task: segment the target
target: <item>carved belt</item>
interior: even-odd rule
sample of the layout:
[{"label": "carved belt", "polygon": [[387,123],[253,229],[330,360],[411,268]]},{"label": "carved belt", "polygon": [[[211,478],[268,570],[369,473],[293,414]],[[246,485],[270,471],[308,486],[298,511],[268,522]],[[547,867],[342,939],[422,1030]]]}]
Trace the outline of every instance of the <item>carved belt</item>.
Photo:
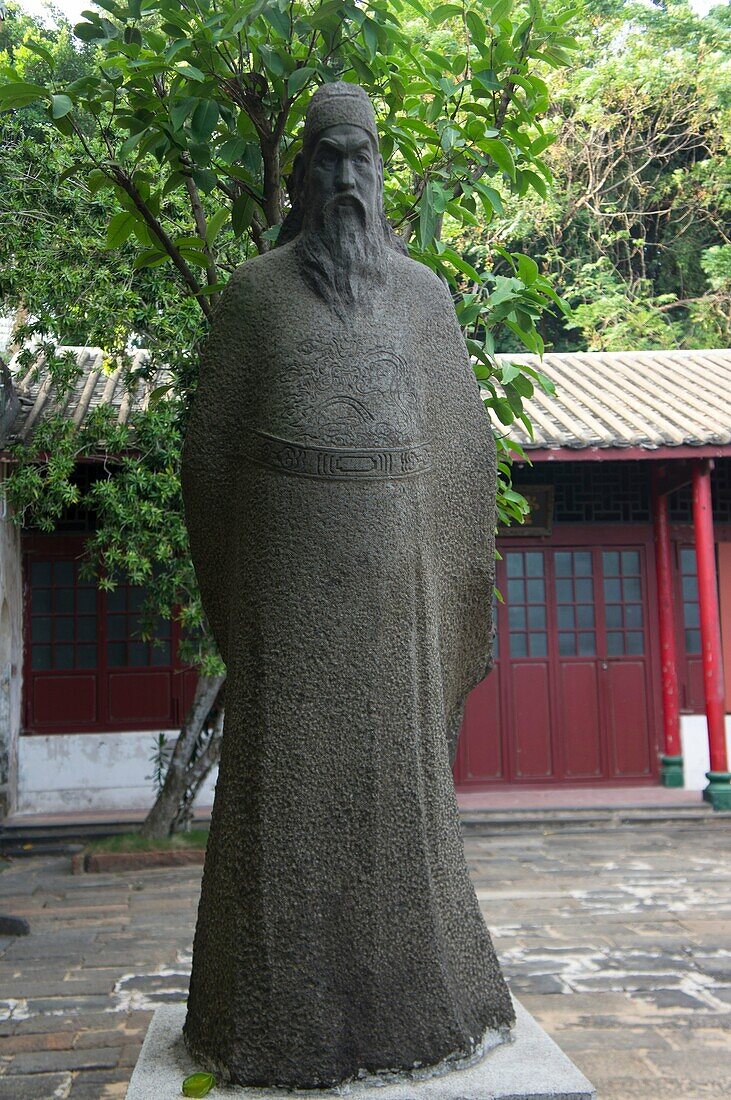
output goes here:
[{"label": "carved belt", "polygon": [[246,430],[243,452],[247,458],[262,465],[287,473],[314,478],[345,480],[369,480],[413,477],[431,469],[431,457],[427,443],[418,443],[396,448],[330,448],[293,442],[254,429]]}]

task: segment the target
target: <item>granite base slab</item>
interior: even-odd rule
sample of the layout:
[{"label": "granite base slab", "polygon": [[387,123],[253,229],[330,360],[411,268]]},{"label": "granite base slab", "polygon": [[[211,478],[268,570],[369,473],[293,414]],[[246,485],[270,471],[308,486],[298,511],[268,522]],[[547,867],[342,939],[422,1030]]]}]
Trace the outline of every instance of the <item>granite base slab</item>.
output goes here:
[{"label": "granite base slab", "polygon": [[[493,1049],[477,1064],[419,1081],[405,1079],[396,1083],[378,1084],[365,1080],[334,1089],[297,1091],[219,1086],[209,1093],[210,1100],[284,1100],[291,1095],[314,1100],[344,1096],[352,1100],[596,1100],[596,1093],[590,1083],[523,1007],[515,1000],[516,1022],[513,1041]],[[199,1069],[188,1055],[182,1040],[185,1004],[162,1006],[155,1011],[127,1092],[127,1100],[178,1100],[184,1078]]]}]

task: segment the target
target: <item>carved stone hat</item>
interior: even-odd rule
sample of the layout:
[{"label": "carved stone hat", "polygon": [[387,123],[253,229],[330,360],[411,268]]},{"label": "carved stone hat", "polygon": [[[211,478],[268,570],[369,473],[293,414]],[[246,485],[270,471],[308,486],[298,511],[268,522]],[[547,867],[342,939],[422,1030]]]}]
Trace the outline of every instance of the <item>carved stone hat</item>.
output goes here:
[{"label": "carved stone hat", "polygon": [[378,146],[378,135],[374,111],[369,96],[361,86],[344,82],[336,82],[320,86],[313,95],[307,107],[304,129],[303,146],[306,153],[310,152],[316,140],[323,131],[338,124],[351,124],[364,129]]}]

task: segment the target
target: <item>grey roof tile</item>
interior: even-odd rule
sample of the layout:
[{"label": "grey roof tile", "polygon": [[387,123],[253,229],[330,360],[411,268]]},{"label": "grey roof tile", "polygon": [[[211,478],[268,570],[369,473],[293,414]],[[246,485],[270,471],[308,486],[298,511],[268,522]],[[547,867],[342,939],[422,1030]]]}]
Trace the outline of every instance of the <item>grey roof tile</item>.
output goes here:
[{"label": "grey roof tile", "polygon": [[649,449],[686,445],[731,445],[731,349],[692,351],[651,351],[599,353],[549,353],[540,361],[535,355],[498,355],[502,362],[525,363],[544,372],[556,386],[556,395],[548,395],[537,389],[524,406],[535,427],[533,441],[520,423],[501,430],[517,440],[525,449],[545,448],[638,447]]}]

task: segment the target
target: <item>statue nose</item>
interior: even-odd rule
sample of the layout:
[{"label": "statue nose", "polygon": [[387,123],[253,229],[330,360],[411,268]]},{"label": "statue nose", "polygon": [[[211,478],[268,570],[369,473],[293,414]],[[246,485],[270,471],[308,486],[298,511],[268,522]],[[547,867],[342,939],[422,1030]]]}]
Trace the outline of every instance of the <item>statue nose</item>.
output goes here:
[{"label": "statue nose", "polygon": [[345,159],[340,163],[336,182],[339,191],[349,191],[353,189],[355,182],[352,165]]}]

